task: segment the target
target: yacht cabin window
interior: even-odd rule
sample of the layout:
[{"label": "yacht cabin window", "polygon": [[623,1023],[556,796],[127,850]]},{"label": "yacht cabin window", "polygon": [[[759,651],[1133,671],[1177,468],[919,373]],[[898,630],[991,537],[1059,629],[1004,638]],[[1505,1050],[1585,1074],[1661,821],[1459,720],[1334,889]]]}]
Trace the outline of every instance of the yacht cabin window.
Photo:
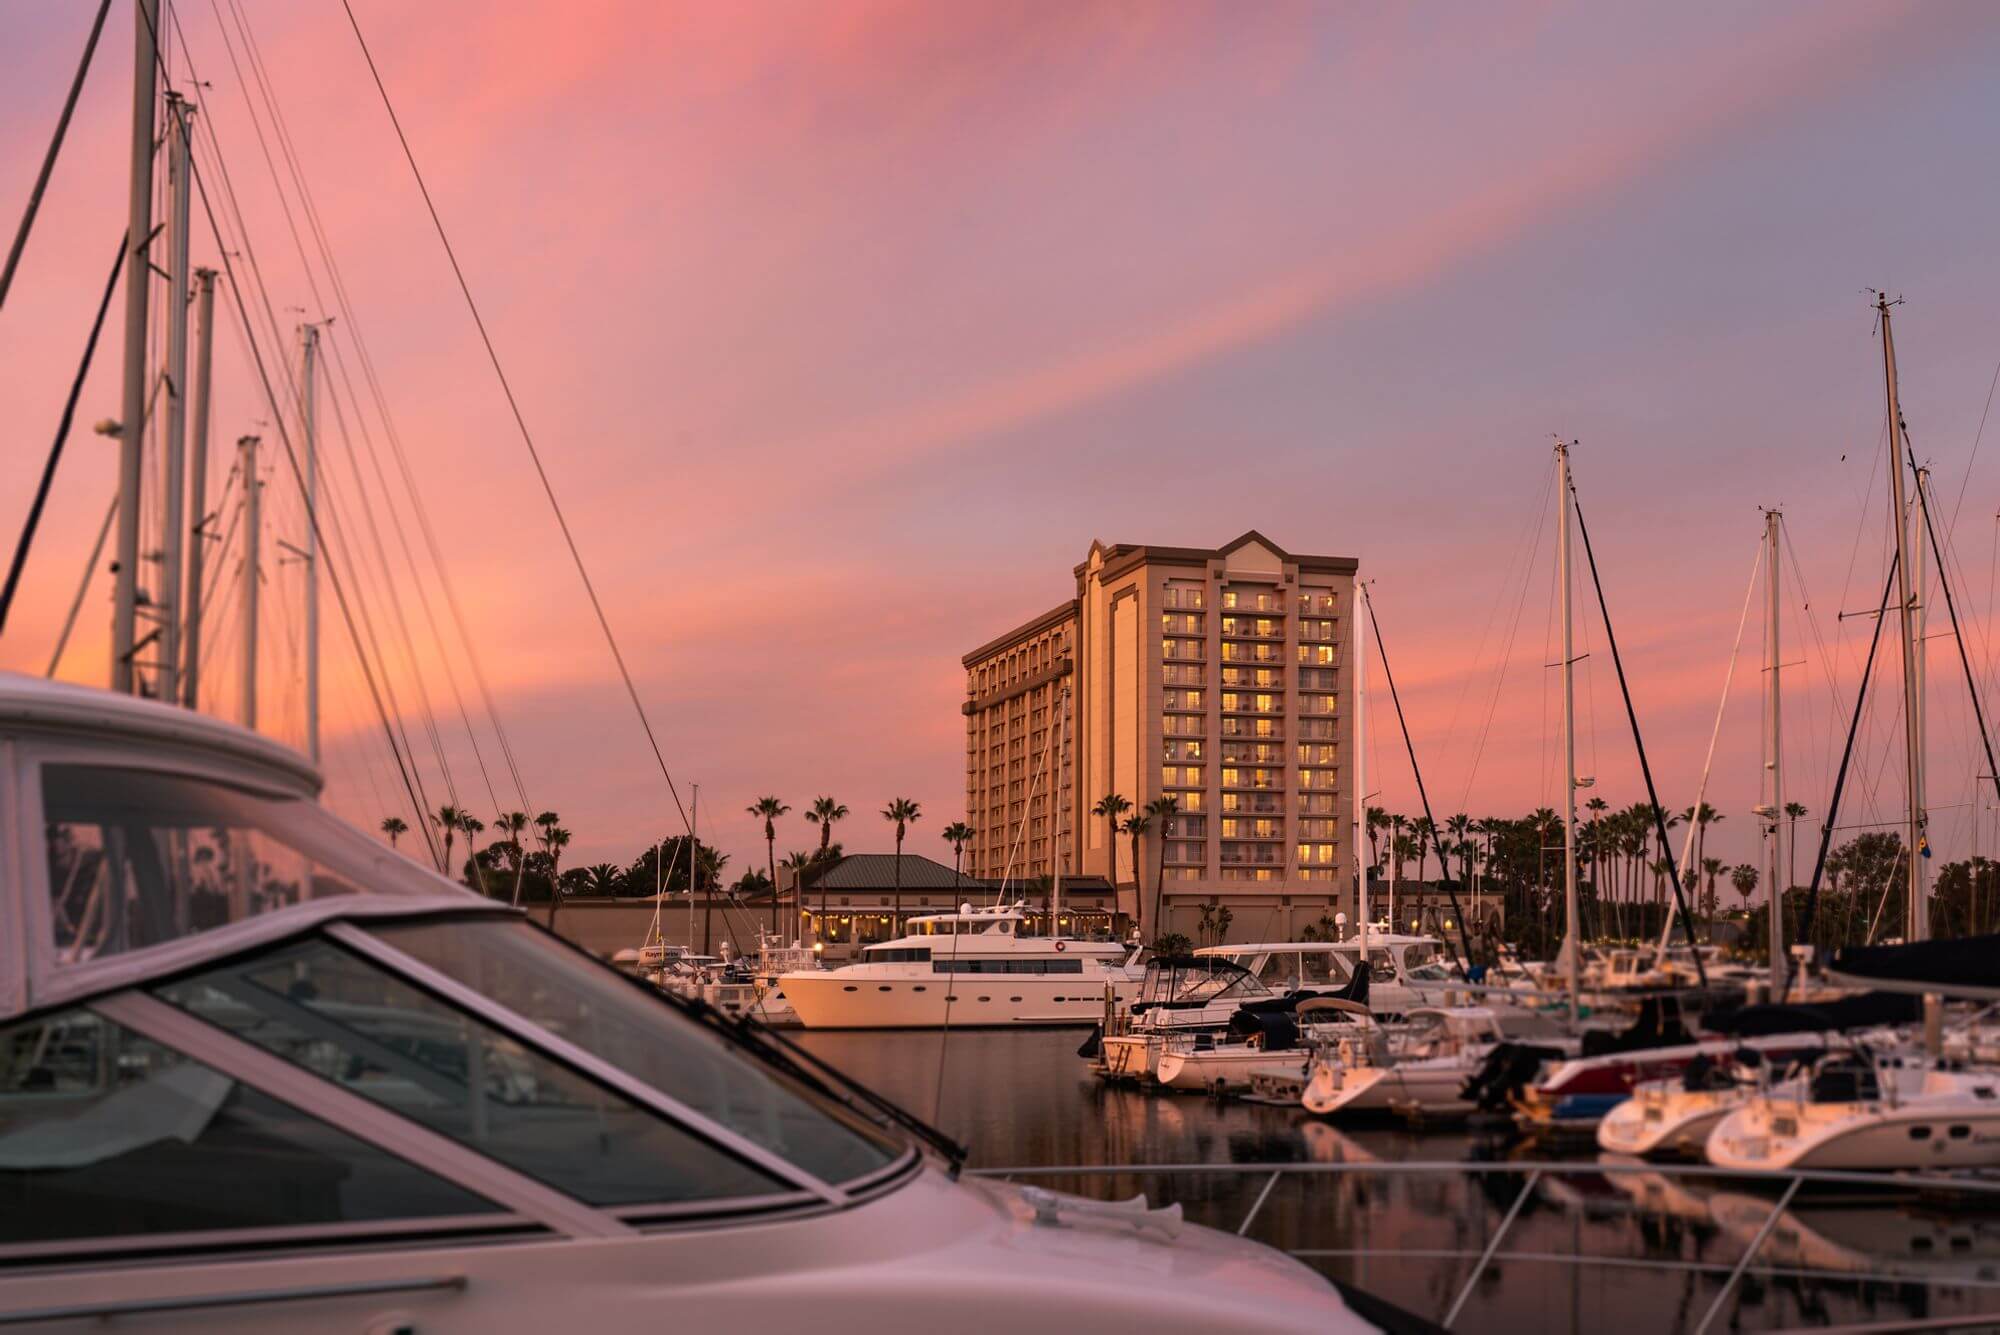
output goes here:
[{"label": "yacht cabin window", "polygon": [[223,1234],[233,1231],[458,1219],[470,1227],[506,1226],[510,1220],[493,1203],[186,1056],[85,1010],[72,1010],[0,1028],[0,1246],[160,1235]]},{"label": "yacht cabin window", "polygon": [[928,947],[912,948],[890,947],[865,947],[864,951],[866,962],[873,963],[894,963],[925,962],[931,960],[932,950]]},{"label": "yacht cabin window", "polygon": [[312,801],[264,794],[207,779],[126,767],[56,763],[41,768],[51,920],[58,962],[71,965],[160,945],[314,899],[357,893],[359,888],[437,893],[415,865],[338,824]]},{"label": "yacht cabin window", "polygon": [[933,973],[1028,974],[1046,975],[1059,974],[1077,975],[1083,973],[1083,961],[1079,958],[1006,958],[994,959],[963,958],[935,960],[932,964]]}]

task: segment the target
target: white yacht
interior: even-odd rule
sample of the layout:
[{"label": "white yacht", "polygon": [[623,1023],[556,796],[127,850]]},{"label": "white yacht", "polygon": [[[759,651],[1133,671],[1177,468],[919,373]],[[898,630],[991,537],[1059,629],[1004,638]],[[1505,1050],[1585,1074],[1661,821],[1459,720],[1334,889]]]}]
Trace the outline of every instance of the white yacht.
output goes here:
[{"label": "white yacht", "polygon": [[1916,1052],[1880,1054],[1859,1050],[1828,1055],[1808,1074],[1753,1097],[1718,1122],[1706,1143],[1706,1158],[1717,1167],[1774,1170],[1802,1169],[1911,1171],[2000,1167],[2000,1072],[1989,1068],[1962,1069],[1957,1062],[1931,1060]]},{"label": "white yacht", "polygon": [[1156,1061],[1152,1078],[1162,1088],[1219,1095],[1247,1090],[1261,1074],[1279,1077],[1301,1073],[1313,1051],[1334,1039],[1340,1032],[1355,1031],[1369,1019],[1367,1005],[1331,996],[1318,996],[1298,1002],[1293,1010],[1260,1011],[1252,1007],[1239,1008],[1225,1033],[1218,1035],[1203,1033],[1172,1036]]},{"label": "white yacht", "polygon": [[337,821],[317,804],[318,775],[268,739],[185,711],[128,697],[0,674],[0,1324],[36,1329],[122,1328],[249,1332],[629,1330],[740,1324],[847,1332],[958,1325],[1019,1332],[1117,1324],[1153,1330],[1367,1331],[1325,1278],[1265,1247],[1184,1224],[1169,1210],[960,1179],[951,1142],[758,1027],[731,1023],[617,973],[501,903],[475,895]]},{"label": "white yacht", "polygon": [[911,934],[864,948],[858,961],[833,969],[796,971],[780,975],[778,982],[802,1026],[818,1029],[861,1029],[1086,1026],[1099,1022],[1106,1008],[1107,989],[1120,1003],[1134,997],[1145,972],[1129,959],[1133,952],[1112,942],[1022,935],[1019,930],[1024,914],[1020,905],[978,908],[966,903],[956,912],[913,917]]},{"label": "white yacht", "polygon": [[1499,1043],[1531,1043],[1557,1048],[1573,1045],[1548,1018],[1512,1008],[1456,1007],[1415,1009],[1406,1023],[1387,1030],[1378,1026],[1318,1046],[1299,1076],[1286,1080],[1260,1080],[1257,1090],[1267,1099],[1286,1095],[1315,1115],[1393,1113],[1421,1117],[1459,1117],[1477,1110],[1467,1086]]},{"label": "white yacht", "polygon": [[1079,1050],[1100,1079],[1151,1082],[1162,1055],[1189,1035],[1222,1033],[1242,1005],[1274,1001],[1278,995],[1237,963],[1211,956],[1155,956],[1144,968],[1135,996],[1123,1004],[1105,1004],[1099,1028]]}]

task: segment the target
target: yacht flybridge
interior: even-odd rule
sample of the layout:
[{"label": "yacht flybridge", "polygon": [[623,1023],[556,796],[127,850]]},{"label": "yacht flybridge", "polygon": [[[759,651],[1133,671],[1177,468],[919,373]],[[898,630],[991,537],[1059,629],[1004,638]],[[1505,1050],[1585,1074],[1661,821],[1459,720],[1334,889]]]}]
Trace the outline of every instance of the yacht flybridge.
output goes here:
[{"label": "yacht flybridge", "polygon": [[733,1322],[752,1309],[771,1326],[857,1332],[977,1320],[983,1330],[1126,1325],[1162,1330],[1364,1331],[1330,1283],[1272,1250],[1152,1212],[961,1180],[949,1141],[760,1030],[661,994],[338,822],[315,802],[320,779],[298,756],[235,726],[136,698],[0,674],[0,1323],[66,1330],[109,1318],[207,1331],[610,1330]]},{"label": "yacht flybridge", "polygon": [[809,1028],[867,1029],[957,1027],[1086,1026],[1096,1023],[1105,1009],[1107,988],[1122,1002],[1130,999],[1146,974],[1130,958],[1135,952],[1111,942],[1021,935],[1022,906],[975,907],[966,902],[955,912],[913,917],[909,935],[863,948],[860,960],[835,969],[788,972],[778,980],[802,1024]]}]

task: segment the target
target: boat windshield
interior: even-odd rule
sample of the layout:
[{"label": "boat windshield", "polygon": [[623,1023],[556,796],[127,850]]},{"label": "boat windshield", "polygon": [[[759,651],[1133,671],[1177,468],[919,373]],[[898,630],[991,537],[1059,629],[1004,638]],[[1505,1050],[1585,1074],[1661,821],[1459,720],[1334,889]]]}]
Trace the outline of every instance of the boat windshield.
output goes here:
[{"label": "boat windshield", "polygon": [[[385,963],[322,939],[312,939],[169,983],[159,990],[160,997],[355,1092],[452,1135],[472,1138],[484,1151],[599,1203],[741,1193],[745,1169],[721,1156],[694,1156],[655,1119],[616,1099],[509,1035],[498,1018],[475,1018],[414,987]],[[847,1181],[879,1170],[903,1153],[900,1143],[835,1101],[751,1059],[708,1030],[681,1021],[663,999],[524,921],[483,916],[367,923],[368,935],[827,1182]],[[569,1139],[624,1144],[624,1167],[572,1154]],[[577,1183],[561,1177],[588,1162]]]},{"label": "boat windshield", "polygon": [[1346,970],[1335,963],[1336,955],[1330,950],[1315,949],[1294,951],[1275,951],[1259,956],[1233,956],[1237,961],[1247,966],[1252,959],[1262,958],[1256,974],[1260,982],[1275,990],[1288,991],[1308,986],[1320,986],[1346,983]]},{"label": "boat windshield", "polygon": [[450,892],[413,862],[358,835],[304,798],[277,796],[191,775],[109,765],[49,764],[41,768],[50,910],[59,964],[74,964],[151,947],[316,899],[369,892],[433,895]]},{"label": "boat windshield", "polygon": [[1143,1001],[1206,1002],[1269,995],[1270,989],[1240,965],[1224,957],[1204,956],[1193,958],[1157,959],[1150,963],[1141,990]]}]

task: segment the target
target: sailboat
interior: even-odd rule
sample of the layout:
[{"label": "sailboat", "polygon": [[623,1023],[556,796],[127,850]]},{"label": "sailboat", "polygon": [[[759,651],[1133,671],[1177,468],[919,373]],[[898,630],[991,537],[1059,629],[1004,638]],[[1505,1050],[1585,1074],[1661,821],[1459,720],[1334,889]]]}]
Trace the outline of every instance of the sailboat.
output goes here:
[{"label": "sailboat", "polygon": [[[1878,291],[1876,307],[1882,341],[1895,563],[1891,579],[1900,604],[1906,791],[1905,813],[1906,945],[1846,949],[1835,956],[1830,974],[1924,997],[1924,1040],[1887,1047],[1861,1044],[1822,1060],[1806,1075],[1754,1097],[1718,1123],[1706,1146],[1710,1162],[1734,1168],[1827,1168],[1891,1170],[2000,1167],[2000,1066],[1971,1060],[1970,1041],[1946,1044],[1943,1001],[1949,997],[1989,999],[2000,995],[1995,937],[1930,942],[1924,861],[1925,839],[1921,600],[1924,592],[1918,573],[1925,538],[1938,556],[1940,588],[1951,608],[1949,579],[1929,514],[1925,471],[1915,468],[1915,496],[1906,504],[1904,484],[1907,439],[1900,404],[1890,299]],[[1991,774],[1992,751],[1969,660],[1963,660]],[[1838,776],[1821,847],[1832,826],[1842,780]]]}]

